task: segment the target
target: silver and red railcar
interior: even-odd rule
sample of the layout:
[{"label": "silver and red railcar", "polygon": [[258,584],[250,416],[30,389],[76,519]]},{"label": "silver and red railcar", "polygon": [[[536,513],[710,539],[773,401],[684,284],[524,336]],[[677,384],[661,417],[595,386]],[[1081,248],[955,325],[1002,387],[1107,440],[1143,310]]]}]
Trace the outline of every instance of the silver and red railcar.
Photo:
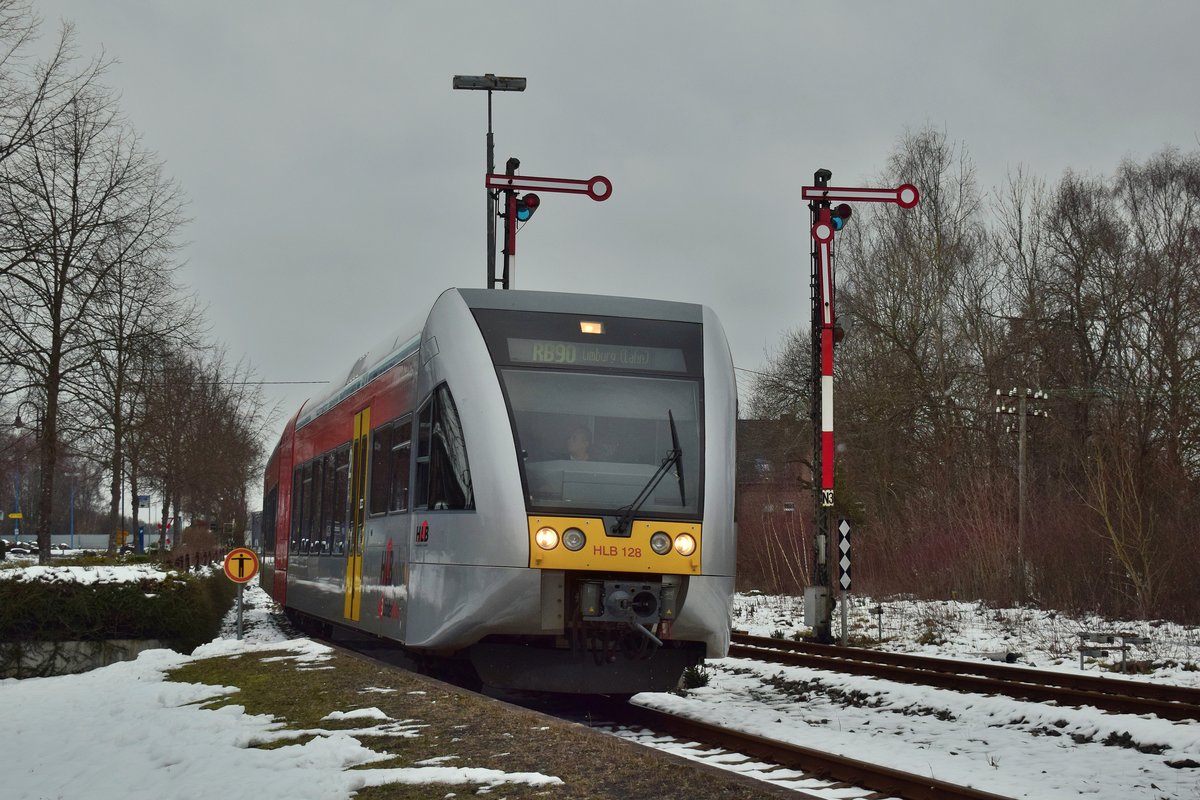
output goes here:
[{"label": "silver and red railcar", "polygon": [[[484,683],[505,688],[588,693],[626,693],[673,688],[686,667],[727,653],[735,566],[734,469],[736,390],[728,345],[717,317],[705,306],[630,298],[521,291],[450,289],[437,298],[419,331],[402,334],[359,359],[340,386],[306,403],[287,424],[265,472],[263,585],[292,616],[310,622],[351,628],[395,642],[416,657],[468,659]],[[586,438],[586,453],[565,445],[572,436]]]}]

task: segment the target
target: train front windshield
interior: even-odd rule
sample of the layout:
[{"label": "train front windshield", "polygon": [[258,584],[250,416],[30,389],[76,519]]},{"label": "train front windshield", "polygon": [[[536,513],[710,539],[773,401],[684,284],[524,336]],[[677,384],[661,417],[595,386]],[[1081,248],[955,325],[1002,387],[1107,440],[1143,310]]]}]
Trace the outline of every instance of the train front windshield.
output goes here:
[{"label": "train front windshield", "polygon": [[639,513],[695,517],[701,512],[703,426],[702,387],[702,329],[699,324],[652,320],[487,310],[475,311],[503,382],[531,511],[566,513],[616,513],[629,507],[646,491]]}]

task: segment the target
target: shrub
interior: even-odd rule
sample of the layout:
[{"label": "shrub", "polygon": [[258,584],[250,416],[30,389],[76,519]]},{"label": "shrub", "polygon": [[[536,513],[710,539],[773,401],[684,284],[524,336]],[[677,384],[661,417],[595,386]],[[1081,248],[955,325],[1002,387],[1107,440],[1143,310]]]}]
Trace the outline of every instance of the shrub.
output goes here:
[{"label": "shrub", "polygon": [[681,679],[681,683],[684,690],[690,690],[708,685],[710,678],[708,671],[703,665],[695,665],[685,669]]},{"label": "shrub", "polygon": [[219,573],[204,575],[169,573],[161,580],[147,578],[137,582],[89,584],[42,581],[0,581],[0,640],[7,642],[36,641],[96,641],[112,639],[157,639],[182,652],[188,652],[215,636],[236,590],[232,583]]}]

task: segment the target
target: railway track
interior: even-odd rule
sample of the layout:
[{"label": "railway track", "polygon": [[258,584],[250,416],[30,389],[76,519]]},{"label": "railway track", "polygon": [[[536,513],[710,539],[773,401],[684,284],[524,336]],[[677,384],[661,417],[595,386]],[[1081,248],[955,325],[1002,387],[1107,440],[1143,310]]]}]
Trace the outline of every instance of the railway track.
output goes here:
[{"label": "railway track", "polygon": [[[522,706],[605,730],[663,750],[660,736],[673,738],[679,751],[699,750],[689,756],[699,762],[739,771],[733,762],[758,760],[768,765],[751,765],[759,778],[788,789],[809,776],[833,783],[840,791],[861,789],[863,798],[947,799],[952,800],[1003,800],[1004,796],[967,786],[961,786],[813,749],[802,747],[624,702],[595,699],[588,703],[515,702]],[[1013,666],[863,650],[735,634],[729,656],[864,675],[957,690],[997,694],[1065,705],[1089,705],[1123,713],[1152,714],[1171,719],[1200,719],[1200,690],[1149,684],[1119,679],[1048,672]],[[356,642],[350,649],[378,661],[410,670],[414,665],[397,658],[394,648]],[[803,776],[772,779],[770,773],[779,768],[801,772]],[[438,676],[470,689],[450,676]],[[795,788],[797,796],[805,797],[804,788]]]},{"label": "railway track", "polygon": [[632,729],[640,727],[687,742],[694,742],[762,760],[778,766],[799,771],[835,783],[834,789],[844,790],[849,787],[864,789],[864,797],[903,798],[907,800],[1006,800],[1004,796],[878,765],[814,749],[782,742],[632,704],[627,703],[609,708],[606,718]]},{"label": "railway track", "polygon": [[985,662],[972,662],[792,641],[734,633],[729,656],[884,678],[890,680],[986,694],[994,694],[1067,706],[1086,705],[1117,713],[1148,714],[1175,720],[1200,720],[1200,689],[1144,683],[1122,679],[1060,673]]},{"label": "railway track", "polygon": [[[805,773],[786,782],[772,782],[777,788],[809,776],[830,782],[846,796],[846,790],[861,789],[863,798],[902,798],[906,800],[1008,800],[1004,796],[813,749],[786,743],[614,699],[591,697],[570,700],[560,695],[541,696],[534,694],[522,698],[506,697],[505,701],[562,719],[616,732],[623,727],[632,732],[640,730],[656,735],[671,737],[683,744],[693,743],[768,763],[761,771],[769,771],[777,767]],[[328,644],[394,667],[411,670],[415,665],[392,648],[370,640],[353,642],[324,640]],[[469,690],[476,690],[473,686],[459,682],[451,675],[436,676]],[[797,797],[815,797],[795,788]],[[697,762],[707,763],[703,757],[696,757]]]}]

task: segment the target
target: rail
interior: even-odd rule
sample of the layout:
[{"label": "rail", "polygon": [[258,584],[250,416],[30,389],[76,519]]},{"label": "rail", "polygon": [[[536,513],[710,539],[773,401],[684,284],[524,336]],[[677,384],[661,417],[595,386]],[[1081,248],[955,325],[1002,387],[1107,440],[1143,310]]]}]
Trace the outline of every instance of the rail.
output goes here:
[{"label": "rail", "polygon": [[695,741],[761,759],[790,768],[906,800],[1005,800],[1004,796],[969,787],[949,783],[924,775],[909,773],[824,751],[783,742],[627,703],[622,709],[613,711],[621,724],[642,726],[657,733],[664,733],[688,741]]},{"label": "rail", "polygon": [[[582,713],[589,726],[602,730],[611,725],[640,728],[679,739],[742,754],[821,778],[878,793],[870,796],[898,797],[907,800],[1010,800],[1004,796],[969,787],[952,784],[919,774],[910,773],[811,748],[779,741],[633,704],[627,701],[599,696],[582,697]],[[330,646],[392,668],[406,668],[396,663],[396,649],[372,642],[323,641]],[[535,694],[520,701],[498,701],[519,705],[574,722],[580,722],[581,709],[566,698],[555,698],[554,703],[565,702],[571,710],[552,710],[542,705],[546,699]],[[773,790],[784,784],[766,783],[774,789],[763,794],[774,796]],[[455,682],[460,688],[475,691],[464,684]],[[798,793],[799,797],[812,796]]]},{"label": "rail", "polygon": [[885,678],[901,682],[936,686],[955,690],[1000,694],[1016,698],[1067,705],[1089,705],[1117,713],[1152,714],[1169,719],[1200,719],[1200,689],[1048,671],[984,662],[973,662],[758,637],[734,633],[730,656]]}]

